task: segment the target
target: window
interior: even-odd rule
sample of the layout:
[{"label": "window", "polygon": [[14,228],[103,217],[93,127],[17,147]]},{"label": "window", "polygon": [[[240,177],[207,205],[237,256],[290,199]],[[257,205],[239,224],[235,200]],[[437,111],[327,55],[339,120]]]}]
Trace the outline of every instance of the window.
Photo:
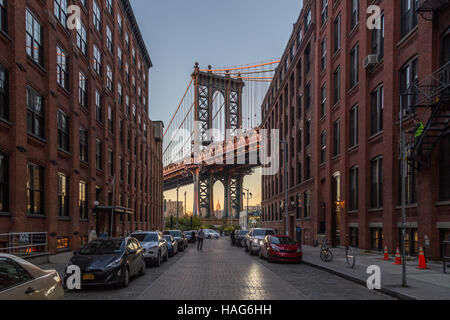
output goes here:
[{"label": "window", "polygon": [[355,166],[350,169],[350,202],[349,206],[352,211],[358,210],[358,168],[359,167]]},{"label": "window", "polygon": [[383,229],[381,228],[372,228],[370,229],[371,235],[371,249],[373,250],[382,251],[383,249],[383,244],[382,240],[383,234]]},{"label": "window", "polygon": [[404,117],[414,112],[414,109],[416,98],[410,90],[414,84],[418,82],[417,67],[417,58],[413,58],[405,64],[400,71],[400,103]]},{"label": "window", "polygon": [[31,12],[27,8],[26,13],[26,50],[27,54],[32,60],[41,65],[43,65],[43,47],[42,30],[41,25]]},{"label": "window", "polygon": [[401,0],[401,35],[402,39],[405,36],[415,28],[417,24],[417,12],[416,12],[418,5],[418,0]]},{"label": "window", "polygon": [[68,217],[69,215],[69,205],[68,201],[69,193],[69,179],[64,174],[60,173],[58,173],[58,191],[57,195],[58,201],[58,215],[61,217]]},{"label": "window", "polygon": [[118,58],[118,66],[119,70],[122,70],[123,66],[122,57],[122,50],[120,46],[118,46],[117,54]]},{"label": "window", "polygon": [[101,76],[102,71],[101,67],[102,61],[102,57],[101,52],[97,46],[98,45],[94,45],[93,47],[94,57],[94,70],[95,70],[97,74]]},{"label": "window", "polygon": [[379,85],[371,94],[371,135],[377,134],[383,130],[383,120],[384,98],[384,90],[383,85]]},{"label": "window", "polygon": [[302,148],[302,130],[300,130],[302,129],[298,130],[297,135],[297,147],[298,153],[300,153]]},{"label": "window", "polygon": [[306,131],[305,142],[305,146],[309,146],[311,143],[311,120],[308,120],[306,123]]},{"label": "window", "polygon": [[300,47],[302,40],[302,30],[300,27],[297,33],[297,47]]},{"label": "window", "polygon": [[310,44],[308,44],[307,48],[305,50],[305,73],[306,75],[309,74],[310,70],[311,62],[311,53]]},{"label": "window", "polygon": [[86,56],[87,54],[87,34],[85,26],[79,21],[79,24],[77,30],[77,45],[81,52]]},{"label": "window", "polygon": [[[405,204],[408,205],[417,204],[416,189],[416,169],[408,162],[405,170],[406,174],[405,179]],[[398,181],[398,203],[401,204],[402,202],[402,181],[401,170],[402,162],[403,161],[399,160]]]},{"label": "window", "polygon": [[375,28],[372,32],[372,53],[378,55],[380,60],[384,55],[384,14],[381,14],[379,18],[380,28],[380,29]]},{"label": "window", "polygon": [[307,219],[311,217],[311,193],[312,192],[308,191],[304,193],[304,218]]},{"label": "window", "polygon": [[333,75],[334,90],[333,93],[333,102],[335,106],[340,100],[340,88],[341,90],[340,81],[340,66],[338,66],[335,71]]},{"label": "window", "polygon": [[325,116],[326,112],[326,99],[327,101],[326,92],[326,84],[324,84],[321,88],[321,101],[320,112],[321,118]]},{"label": "window", "polygon": [[114,175],[114,155],[113,151],[109,149],[108,152],[108,170],[110,177],[113,177]]},{"label": "window", "polygon": [[350,87],[353,88],[358,82],[358,71],[359,67],[358,62],[358,52],[359,46],[358,44],[351,50],[350,55]]},{"label": "window", "polygon": [[110,53],[113,54],[113,44],[112,33],[110,28],[109,25],[106,25],[106,38],[107,48]]},{"label": "window", "polygon": [[87,164],[88,160],[88,132],[84,127],[80,126],[80,135],[79,139],[80,147],[80,161],[86,162]]},{"label": "window", "polygon": [[122,145],[123,143],[123,123],[122,119],[119,119],[119,140]]},{"label": "window", "polygon": [[442,201],[446,201],[450,200],[450,152],[449,154],[450,146],[450,133],[441,138],[440,147],[440,151],[439,174],[439,181],[440,179],[439,186],[439,199]]},{"label": "window", "polygon": [[96,89],[95,96],[95,100],[96,116],[96,120],[101,123],[103,122],[103,117],[102,100],[101,95]]},{"label": "window", "polygon": [[309,155],[306,157],[305,172],[305,180],[309,180],[311,177],[311,155]]},{"label": "window", "polygon": [[6,33],[7,33],[7,1],[9,0],[0,0],[0,30]]},{"label": "window", "polygon": [[327,20],[328,18],[328,0],[321,0],[321,25],[323,26]]},{"label": "window", "polygon": [[312,21],[311,7],[309,7],[306,14],[305,23],[305,33],[307,33],[307,31],[308,31]]},{"label": "window", "polygon": [[65,27],[66,27],[67,19],[67,0],[54,0],[54,14],[58,21]]},{"label": "window", "polygon": [[0,287],[0,291],[4,291],[10,288],[13,290],[18,287],[20,288],[21,284],[25,285],[25,283],[35,279],[26,271],[26,270],[16,263],[11,259],[4,257],[0,257],[0,270],[2,270],[1,276]]},{"label": "window", "polygon": [[308,110],[310,108],[311,104],[311,83],[310,83],[306,86],[305,91],[305,109]]},{"label": "window", "polygon": [[84,73],[80,71],[79,74],[79,103],[83,108],[88,109],[88,99],[87,82],[88,84],[87,78],[84,74]]},{"label": "window", "polygon": [[43,206],[43,202],[44,198],[43,191],[43,184],[44,170],[42,167],[32,164],[28,164],[27,177],[27,210],[28,214],[39,215],[44,215]]},{"label": "window", "polygon": [[129,186],[131,183],[131,167],[130,163],[127,163],[127,180]]},{"label": "window", "polygon": [[106,7],[108,12],[112,15],[113,13],[113,0],[106,0]]},{"label": "window", "polygon": [[61,110],[58,110],[57,114],[58,136],[58,148],[64,151],[69,152],[69,120],[68,116]]},{"label": "window", "polygon": [[62,88],[67,89],[68,89],[68,78],[69,80],[68,71],[68,59],[66,54],[58,45],[57,48],[57,82]]},{"label": "window", "polygon": [[117,20],[118,30],[120,37],[122,34],[123,29],[122,26],[122,18],[120,14],[117,15]]},{"label": "window", "polygon": [[350,111],[350,147],[354,147],[354,146],[358,145],[358,107],[356,104]]},{"label": "window", "polygon": [[324,37],[321,43],[321,54],[322,52],[321,59],[321,70],[323,71],[326,67],[326,55],[327,51],[326,42],[326,37]]},{"label": "window", "polygon": [[82,220],[86,220],[89,218],[88,211],[88,186],[86,182],[80,180],[79,185],[79,207],[80,219]]},{"label": "window", "polygon": [[42,96],[36,91],[30,87],[27,87],[27,124],[28,132],[34,135],[39,137],[44,138],[44,102]]},{"label": "window", "polygon": [[321,135],[321,144],[320,159],[320,163],[323,164],[326,162],[326,132],[322,132]]},{"label": "window", "polygon": [[119,173],[120,181],[123,181],[124,179],[124,161],[122,157],[119,157]]},{"label": "window", "polygon": [[351,30],[358,24],[359,20],[359,0],[351,0],[351,23],[350,28]]},{"label": "window", "polygon": [[126,31],[124,38],[125,36],[125,43],[127,52],[131,51],[130,50],[130,45],[129,36],[127,32]]},{"label": "window", "polygon": [[340,120],[337,120],[333,125],[333,156],[336,156],[340,154]]},{"label": "window", "polygon": [[1,65],[0,66],[0,118],[2,118],[8,120],[9,118],[9,85],[8,81],[9,79],[8,71]]},{"label": "window", "polygon": [[297,163],[297,182],[299,185],[302,181],[302,164],[299,160]]},{"label": "window", "polygon": [[107,65],[106,71],[107,81],[107,87],[112,93],[113,89],[113,73],[110,65]]},{"label": "window", "polygon": [[96,1],[97,0],[94,0],[93,3],[93,21],[94,25],[97,30],[97,31],[101,33],[101,10]]},{"label": "window", "polygon": [[383,208],[383,175],[382,158],[380,157],[372,160],[370,166],[371,166],[370,177],[370,194],[371,192],[370,202],[371,208]]},{"label": "window", "polygon": [[113,134],[114,132],[114,111],[111,106],[108,106],[108,125],[109,133]]},{"label": "window", "polygon": [[0,212],[7,212],[9,209],[9,170],[8,166],[9,164],[8,157],[4,154],[0,152]]},{"label": "window", "polygon": [[99,170],[103,170],[103,145],[101,141],[102,140],[96,139],[96,168]]},{"label": "window", "polygon": [[121,107],[123,104],[122,88],[122,86],[120,82],[119,81],[118,86],[118,91],[117,89],[118,97],[118,103]]},{"label": "window", "polygon": [[339,13],[334,22],[334,52],[336,52],[340,49],[341,45],[341,14]]}]

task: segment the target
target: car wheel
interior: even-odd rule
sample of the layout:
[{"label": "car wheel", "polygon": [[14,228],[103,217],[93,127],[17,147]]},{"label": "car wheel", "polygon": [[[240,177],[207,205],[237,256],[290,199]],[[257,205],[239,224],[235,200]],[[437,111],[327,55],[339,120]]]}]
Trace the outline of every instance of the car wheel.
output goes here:
[{"label": "car wheel", "polygon": [[139,273],[140,276],[144,276],[146,272],[146,265],[145,260],[143,260],[143,264],[141,269]]},{"label": "car wheel", "polygon": [[127,266],[124,271],[122,282],[122,287],[126,288],[127,286],[128,288],[129,282],[129,270]]}]

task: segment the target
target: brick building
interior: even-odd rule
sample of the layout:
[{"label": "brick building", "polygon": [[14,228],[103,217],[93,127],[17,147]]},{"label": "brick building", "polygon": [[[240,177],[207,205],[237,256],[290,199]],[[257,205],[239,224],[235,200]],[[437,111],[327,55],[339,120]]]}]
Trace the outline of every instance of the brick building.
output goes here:
[{"label": "brick building", "polygon": [[[284,177],[284,153],[280,152],[281,168],[278,175],[262,177],[264,225],[285,231],[285,219],[283,215],[285,180],[288,179],[289,219],[289,234],[293,236],[295,226],[302,227],[303,243],[312,244],[319,234],[326,234],[334,246],[350,244],[363,249],[381,251],[386,245],[392,253],[400,243],[401,231],[401,196],[399,148],[399,133],[400,103],[403,107],[403,120],[406,131],[413,129],[415,118],[425,123],[425,139],[434,139],[427,160],[410,161],[406,185],[407,221],[406,254],[417,255],[419,246],[425,246],[427,257],[440,258],[440,242],[450,236],[450,160],[449,100],[437,99],[432,103],[415,108],[419,84],[427,83],[433,73],[446,82],[448,95],[450,50],[450,7],[443,2],[406,0],[398,1],[368,1],[310,0],[305,2],[262,107],[262,128],[279,129],[281,138],[288,142],[288,176]],[[367,7],[374,4],[381,8],[380,29],[369,29],[366,24],[368,18]],[[412,134],[407,134],[407,141],[413,142]],[[424,141],[421,147],[426,150]]]},{"label": "brick building", "polygon": [[[128,0],[54,0],[48,1],[0,0],[0,233],[19,232],[48,232],[49,251],[75,249],[86,242],[91,227],[96,227],[98,232],[112,228],[114,236],[136,231],[162,227],[162,161],[161,122],[151,122],[148,113],[148,73],[152,63]],[[81,22],[76,29],[70,28],[67,19],[71,14],[66,9],[70,4],[81,7]],[[109,220],[114,207],[113,223]]]}]

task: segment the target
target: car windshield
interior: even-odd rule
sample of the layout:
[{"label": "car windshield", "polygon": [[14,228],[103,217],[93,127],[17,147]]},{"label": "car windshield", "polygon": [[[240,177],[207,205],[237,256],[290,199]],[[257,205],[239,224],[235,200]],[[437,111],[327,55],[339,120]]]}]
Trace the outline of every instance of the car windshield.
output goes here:
[{"label": "car windshield", "polygon": [[158,235],[154,233],[144,233],[140,234],[133,234],[130,236],[141,242],[157,242],[158,240]]},{"label": "car windshield", "polygon": [[174,236],[175,237],[181,237],[182,235],[181,231],[169,231],[170,235]]},{"label": "car windshield", "polygon": [[192,234],[192,232],[190,231],[186,231],[188,232],[184,232],[186,236],[191,236]]},{"label": "car windshield", "polygon": [[118,239],[116,240],[95,240],[91,242],[81,249],[79,252],[80,255],[93,255],[114,254],[121,253],[124,249],[125,245],[123,240]]},{"label": "car windshield", "polygon": [[296,244],[292,239],[285,237],[271,237],[271,243],[277,245],[294,245]]},{"label": "car windshield", "polygon": [[253,231],[253,236],[263,236],[270,235],[274,234],[273,230],[267,229],[258,229]]},{"label": "car windshield", "polygon": [[249,232],[245,230],[241,230],[239,233],[239,235],[244,235],[248,233]]}]

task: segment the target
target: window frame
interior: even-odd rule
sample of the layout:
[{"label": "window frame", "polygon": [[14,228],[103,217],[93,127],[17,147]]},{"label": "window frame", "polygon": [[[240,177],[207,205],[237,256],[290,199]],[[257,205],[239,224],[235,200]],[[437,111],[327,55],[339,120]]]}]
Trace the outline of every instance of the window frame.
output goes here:
[{"label": "window frame", "polygon": [[66,152],[70,152],[70,119],[68,115],[62,110],[58,108],[57,114],[57,118],[58,138],[58,149]]}]

